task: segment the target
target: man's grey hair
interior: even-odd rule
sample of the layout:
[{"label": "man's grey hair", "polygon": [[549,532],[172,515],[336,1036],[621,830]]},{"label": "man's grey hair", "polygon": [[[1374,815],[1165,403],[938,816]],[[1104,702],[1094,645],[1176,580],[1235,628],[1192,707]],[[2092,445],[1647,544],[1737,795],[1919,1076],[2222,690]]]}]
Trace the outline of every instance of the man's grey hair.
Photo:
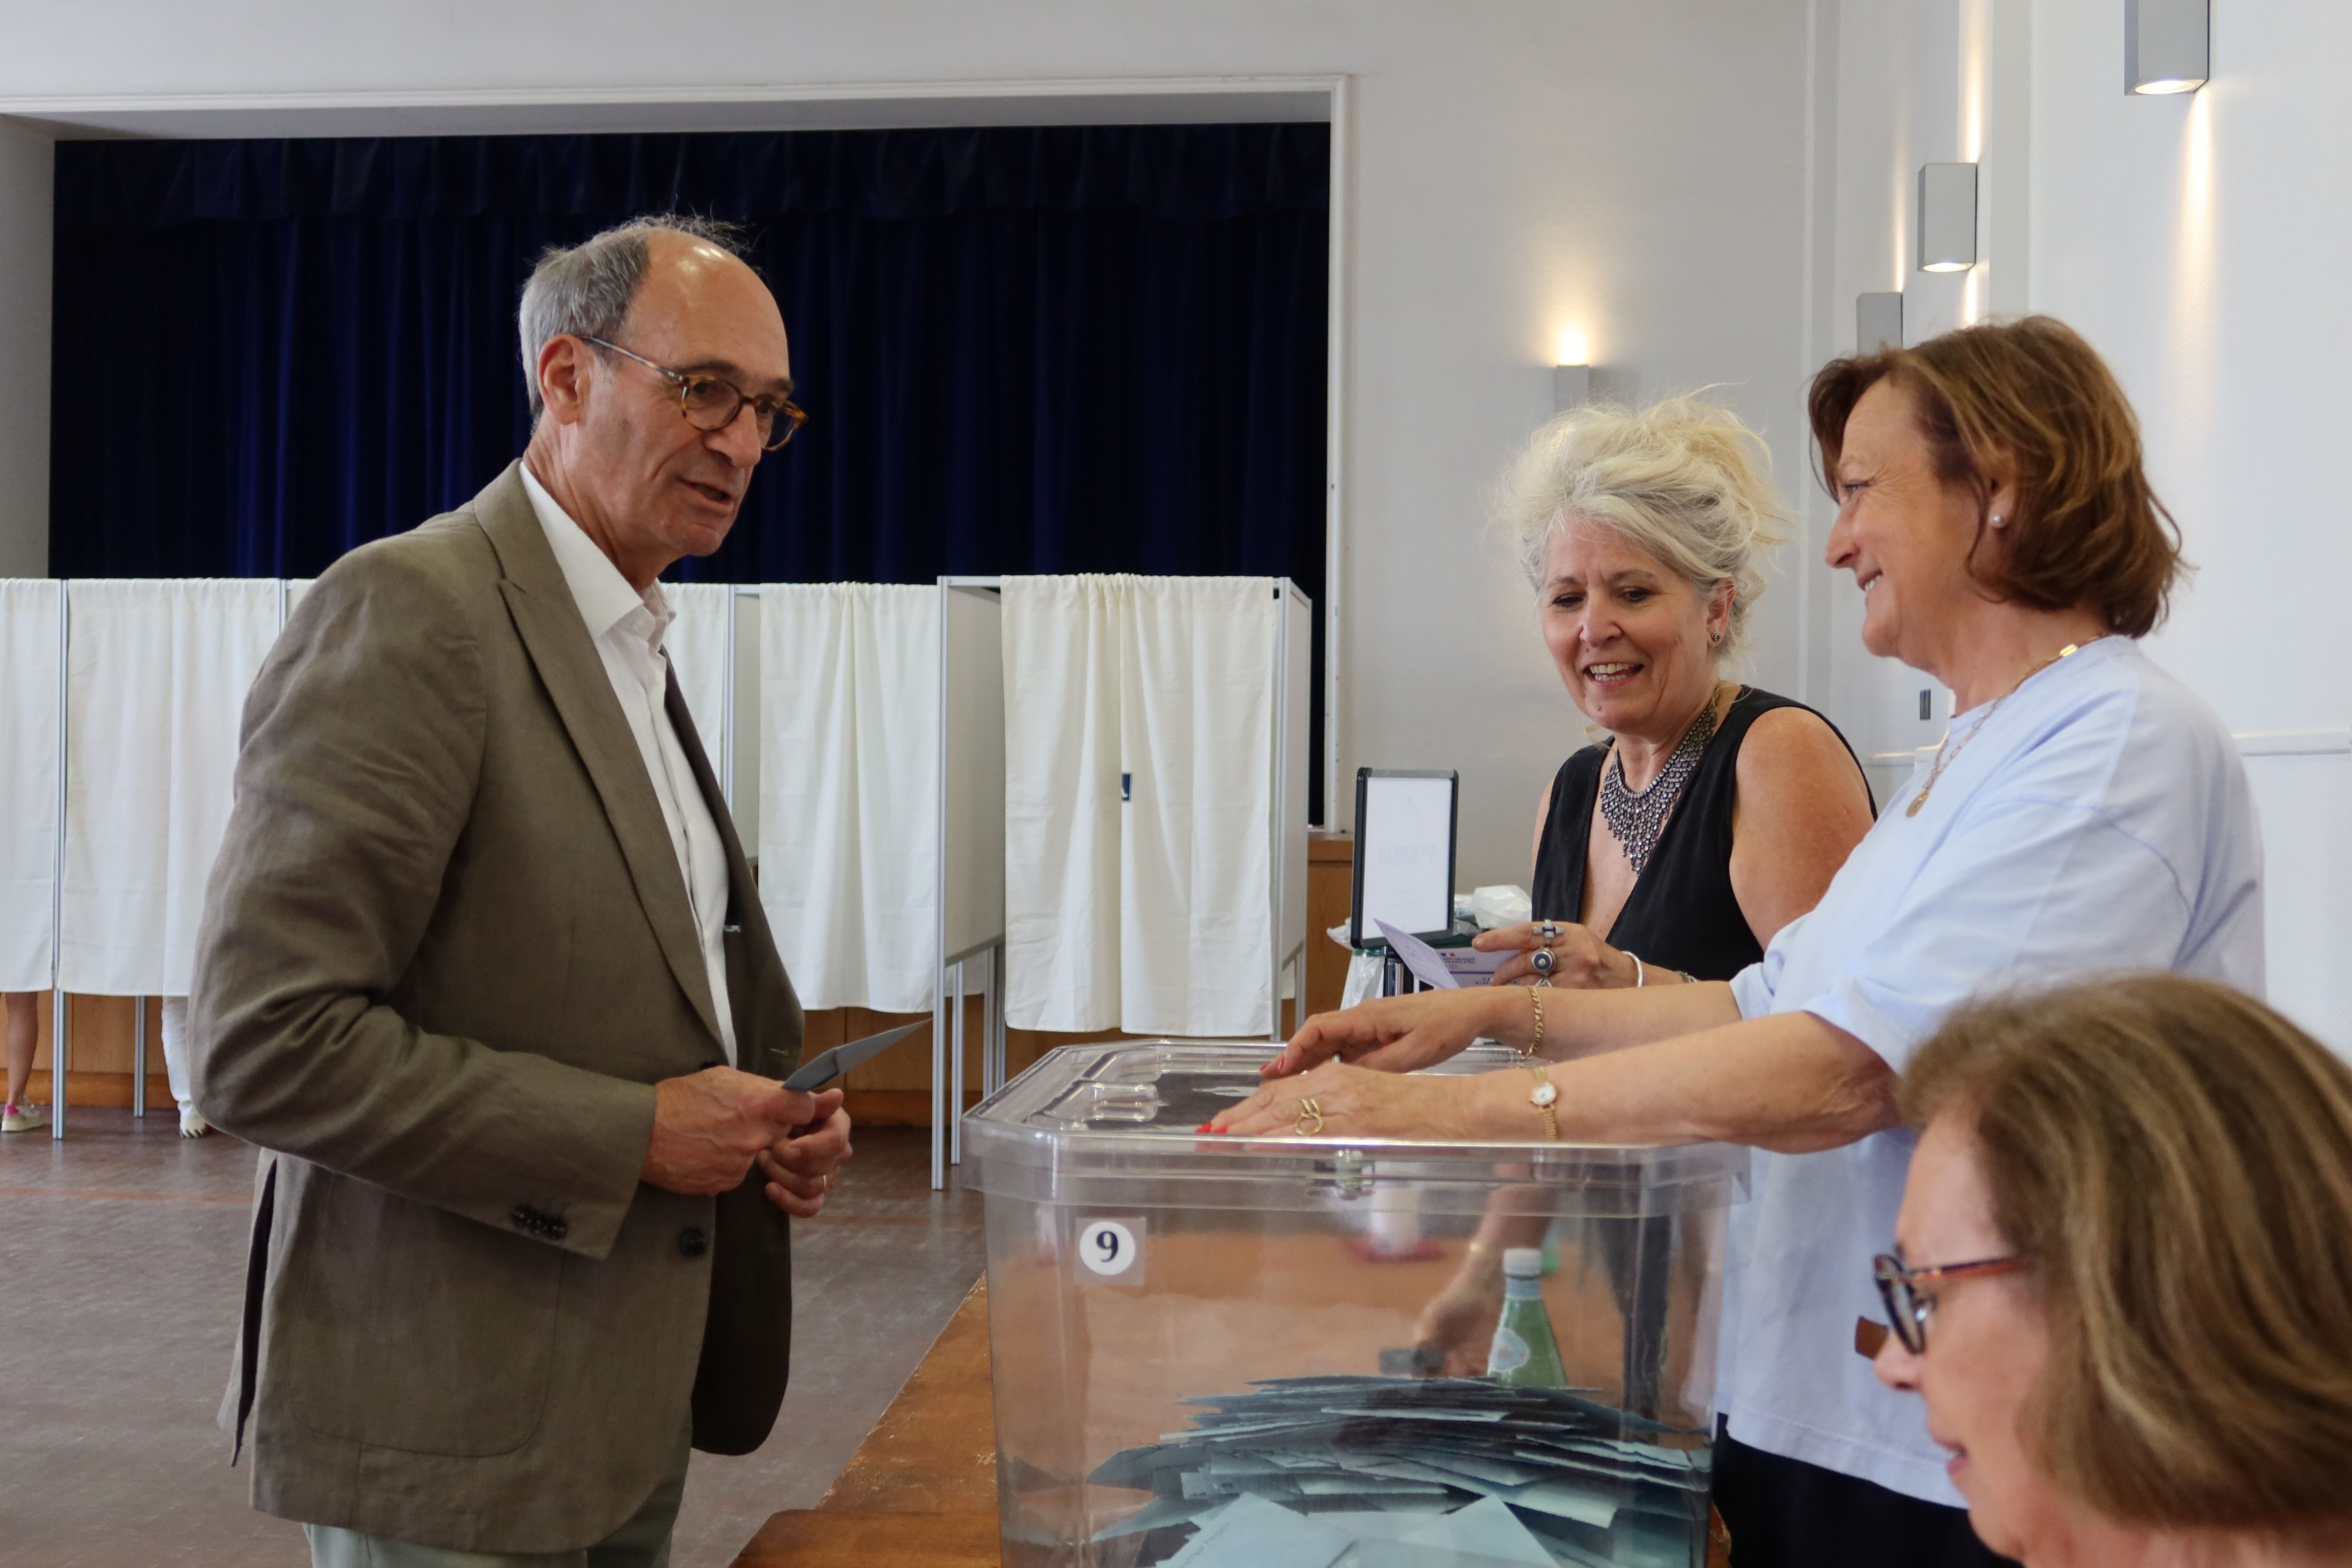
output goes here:
[{"label": "man's grey hair", "polygon": [[739,226],[687,213],[642,216],[601,232],[574,247],[551,247],[540,258],[523,289],[519,310],[520,345],[530,411],[535,419],[542,408],[536,363],[548,339],[561,334],[616,340],[649,264],[649,235],[664,230],[707,242],[740,258],[747,249]]}]

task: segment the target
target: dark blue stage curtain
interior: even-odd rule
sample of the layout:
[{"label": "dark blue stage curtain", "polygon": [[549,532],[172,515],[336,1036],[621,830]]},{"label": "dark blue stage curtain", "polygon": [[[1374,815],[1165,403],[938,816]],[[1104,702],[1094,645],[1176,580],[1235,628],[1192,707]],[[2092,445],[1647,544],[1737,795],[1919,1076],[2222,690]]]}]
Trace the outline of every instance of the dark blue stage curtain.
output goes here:
[{"label": "dark blue stage curtain", "polygon": [[1108,572],[1282,574],[1323,595],[1328,134],[1322,123],[669,135],[59,142],[57,154],[50,569],[59,576],[313,575],[346,550],[464,501],[522,449],[529,428],[513,317],[522,281],[540,252],[643,212],[688,211],[741,222],[784,312],[807,426],[790,447],[765,459],[730,542],[678,575],[715,581],[927,581],[943,573]]}]

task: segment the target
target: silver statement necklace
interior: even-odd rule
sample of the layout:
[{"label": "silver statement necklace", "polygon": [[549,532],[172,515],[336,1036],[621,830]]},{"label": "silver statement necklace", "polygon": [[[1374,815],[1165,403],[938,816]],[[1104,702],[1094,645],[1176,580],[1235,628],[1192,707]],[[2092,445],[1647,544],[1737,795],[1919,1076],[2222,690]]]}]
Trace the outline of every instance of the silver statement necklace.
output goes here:
[{"label": "silver statement necklace", "polygon": [[1634,792],[1624,782],[1622,748],[1615,748],[1602,778],[1600,798],[1604,818],[1612,836],[1618,840],[1637,877],[1643,872],[1678,796],[1696,767],[1717,728],[1715,700],[1711,700],[1688,727],[1663,768],[1647,787]]}]

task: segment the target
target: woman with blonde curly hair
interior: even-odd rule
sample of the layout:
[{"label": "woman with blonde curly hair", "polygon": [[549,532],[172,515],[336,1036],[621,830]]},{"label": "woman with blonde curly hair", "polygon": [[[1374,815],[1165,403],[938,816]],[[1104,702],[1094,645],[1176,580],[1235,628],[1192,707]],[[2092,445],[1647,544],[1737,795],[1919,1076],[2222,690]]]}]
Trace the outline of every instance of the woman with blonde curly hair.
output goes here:
[{"label": "woman with blonde curly hair", "polygon": [[2176,975],[2143,974],[1978,1005],[1955,1016],[1912,1059],[1899,1089],[1906,1121],[1921,1131],[1895,1231],[1900,1247],[1874,1270],[1893,1328],[1875,1361],[1884,1383],[1924,1397],[1928,1433],[1951,1454],[1948,1468],[1986,1544],[2034,1568],[2235,1568],[2352,1563],[2352,1070],[2268,1007],[2228,988]]},{"label": "woman with blonde curly hair", "polygon": [[[1858,763],[1832,725],[1807,706],[1724,679],[1764,584],[1761,553],[1782,540],[1786,507],[1766,476],[1763,443],[1727,409],[1679,396],[1639,411],[1592,405],[1565,413],[1538,432],[1507,475],[1497,510],[1538,604],[1540,632],[1565,689],[1601,738],[1567,758],[1537,803],[1530,923],[1479,935],[1481,950],[1517,950],[1496,970],[1496,980],[1605,989],[1726,981],[1757,960],[1780,928],[1814,904],[1871,822],[1871,798]],[[1480,1373],[1504,1292],[1503,1251],[1539,1241],[1544,1222],[1496,1213],[1482,1227],[1452,1280],[1423,1313],[1418,1342],[1455,1375]],[[1629,1406],[1652,1412],[1663,1371],[1666,1271],[1626,1257],[1610,1260],[1629,1327],[1625,1371]]]},{"label": "woman with blonde curly hair", "polygon": [[1764,584],[1761,553],[1783,541],[1786,508],[1764,472],[1764,445],[1727,409],[1675,397],[1637,412],[1593,405],[1568,412],[1539,431],[1507,477],[1502,510],[1538,600],[1543,637],[1567,693],[1606,738],[1567,759],[1538,803],[1532,925],[1481,935],[1481,948],[1521,948],[1496,977],[1603,988],[1726,979],[1757,959],[1780,927],[1812,906],[1871,822],[1870,795],[1853,754],[1826,719],[1793,700],[1724,679]]}]

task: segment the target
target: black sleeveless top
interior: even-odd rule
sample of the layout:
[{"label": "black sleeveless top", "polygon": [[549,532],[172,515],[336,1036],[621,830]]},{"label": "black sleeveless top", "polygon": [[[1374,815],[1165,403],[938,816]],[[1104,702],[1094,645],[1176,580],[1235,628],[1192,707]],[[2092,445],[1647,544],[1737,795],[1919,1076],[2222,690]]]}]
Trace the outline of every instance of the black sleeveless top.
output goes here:
[{"label": "black sleeveless top", "polygon": [[[1701,980],[1728,980],[1763,953],[1735,897],[1730,874],[1738,754],[1751,724],[1766,711],[1805,705],[1752,688],[1742,688],[1703,754],[1606,940],[1611,946]],[[1532,918],[1575,923],[1581,919],[1588,851],[1607,745],[1596,743],[1569,757],[1556,774],[1534,874]]]}]

